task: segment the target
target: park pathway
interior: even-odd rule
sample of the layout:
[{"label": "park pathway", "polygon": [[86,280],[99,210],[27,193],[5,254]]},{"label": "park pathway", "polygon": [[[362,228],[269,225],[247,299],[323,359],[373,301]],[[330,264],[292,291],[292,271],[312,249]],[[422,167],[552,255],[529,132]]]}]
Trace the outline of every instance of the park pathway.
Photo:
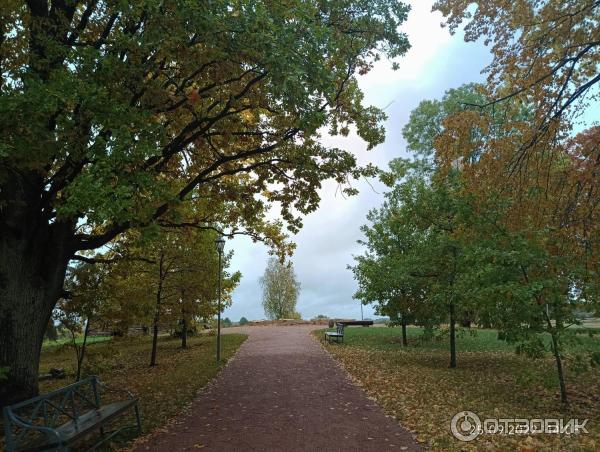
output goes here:
[{"label": "park pathway", "polygon": [[345,451],[421,450],[408,431],[402,428],[349,379],[346,374],[309,334],[315,326],[290,326],[286,327],[255,327],[227,328],[227,332],[242,332],[250,336],[212,385],[199,395],[188,412],[165,430],[149,437],[147,441],[137,445],[135,451],[191,451],[201,449],[220,451]]}]

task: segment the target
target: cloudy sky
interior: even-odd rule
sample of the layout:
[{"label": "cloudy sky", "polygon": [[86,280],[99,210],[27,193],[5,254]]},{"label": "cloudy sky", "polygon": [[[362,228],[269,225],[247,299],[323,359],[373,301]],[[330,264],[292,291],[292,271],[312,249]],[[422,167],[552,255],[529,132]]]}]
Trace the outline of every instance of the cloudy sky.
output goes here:
[{"label": "cloudy sky", "polygon": [[[386,124],[386,142],[368,152],[365,143],[356,136],[341,138],[324,137],[324,142],[352,151],[361,163],[371,162],[384,169],[392,158],[405,155],[405,145],[401,131],[411,112],[422,100],[440,98],[447,89],[459,86],[464,83],[484,80],[481,71],[491,60],[490,52],[481,44],[465,43],[461,34],[450,36],[447,30],[440,27],[441,14],[431,12],[431,0],[411,0],[412,10],[402,30],[408,34],[412,48],[400,61],[400,69],[392,72],[389,61],[382,61],[367,75],[359,79],[366,103],[385,109],[388,116]],[[293,260],[301,289],[297,307],[304,319],[320,314],[336,317],[361,317],[360,303],[352,298],[357,286],[347,266],[353,262],[352,256],[361,254],[362,250],[357,242],[361,237],[360,229],[369,210],[381,204],[383,188],[372,180],[373,188],[365,181],[355,184],[361,190],[359,195],[345,199],[336,192],[336,185],[332,183],[324,184],[321,193],[322,201],[319,209],[305,218],[303,230],[293,239],[298,245]],[[233,304],[223,315],[236,322],[242,315],[252,320],[265,318],[260,299],[261,293],[258,281],[264,271],[269,251],[263,244],[255,244],[243,236],[227,242],[226,247],[235,251],[231,269],[242,271],[243,279],[233,295]],[[373,316],[373,309],[368,305],[364,309],[364,317]]]}]

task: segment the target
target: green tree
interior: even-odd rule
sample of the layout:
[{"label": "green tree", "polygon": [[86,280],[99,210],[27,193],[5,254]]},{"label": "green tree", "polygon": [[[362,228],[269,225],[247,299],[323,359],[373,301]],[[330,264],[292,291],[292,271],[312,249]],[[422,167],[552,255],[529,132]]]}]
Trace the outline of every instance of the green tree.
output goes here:
[{"label": "green tree", "polygon": [[[72,346],[76,355],[76,381],[80,380],[87,344],[88,335],[91,323],[102,316],[103,303],[106,298],[106,291],[107,287],[105,283],[107,276],[106,268],[89,263],[80,263],[74,267],[70,267],[67,276],[65,297],[58,303],[58,317],[61,326],[69,332]],[[82,341],[80,345],[77,340],[79,333],[83,333]]]},{"label": "green tree", "polygon": [[421,163],[413,164],[396,159],[391,165],[391,173],[388,180],[400,178],[387,195],[383,206],[370,212],[368,219],[371,223],[361,229],[367,238],[360,243],[367,246],[367,254],[356,257],[356,264],[352,269],[359,284],[359,289],[355,296],[365,303],[378,303],[378,313],[400,322],[403,326],[404,336],[407,322],[412,321],[429,327],[442,323],[449,324],[450,354],[450,367],[456,367],[456,322],[464,315],[463,297],[456,284],[465,271],[462,246],[457,237],[463,208],[461,201],[456,194],[456,181],[454,176],[439,180],[425,178]]},{"label": "green tree", "polygon": [[[589,129],[569,140],[566,145],[560,141],[546,142],[544,149],[530,149],[527,177],[516,177],[510,169],[522,151],[519,146],[527,135],[537,114],[528,103],[521,105],[516,101],[506,102],[507,108],[499,116],[492,106],[474,110],[467,104],[464,88],[447,92],[441,101],[423,102],[412,115],[404,130],[409,147],[417,155],[414,162],[394,161],[385,179],[392,187],[383,207],[370,215],[371,225],[365,229],[368,251],[357,259],[356,274],[359,281],[358,297],[369,302],[375,301],[390,314],[411,309],[418,313],[416,301],[423,299],[424,315],[440,320],[441,306],[448,306],[452,355],[454,320],[461,318],[498,329],[504,339],[516,343],[517,350],[535,357],[547,352],[542,335],[550,335],[562,403],[567,403],[563,342],[569,339],[569,325],[577,322],[577,313],[583,311],[595,312],[598,306],[597,275],[598,238],[594,210],[590,208],[590,199],[596,196],[599,128]],[[386,286],[386,277],[393,283]]]},{"label": "green tree", "polygon": [[473,84],[466,84],[459,87],[446,91],[441,100],[423,100],[410,114],[409,120],[402,130],[403,136],[407,143],[406,149],[412,154],[414,159],[421,163],[426,169],[431,169],[435,152],[434,142],[444,129],[444,121],[453,113],[463,110],[469,106],[485,103],[486,99],[481,85]]},{"label": "green tree", "polygon": [[239,321],[239,325],[241,326],[245,325],[249,323],[247,318],[243,317],[241,317]]},{"label": "green tree", "polygon": [[[457,308],[462,300],[456,286],[460,273],[466,271],[462,266],[463,251],[455,233],[459,228],[465,209],[459,194],[460,183],[456,175],[440,176],[435,158],[435,140],[444,131],[446,119],[454,112],[464,110],[467,105],[484,103],[485,99],[480,85],[468,84],[447,91],[441,100],[424,100],[411,112],[409,120],[402,130],[408,149],[413,155],[412,161],[397,159],[390,163],[390,171],[381,177],[391,188],[382,207],[371,211],[368,216],[370,224],[361,228],[367,240],[360,242],[368,248],[364,255],[356,257],[356,265],[351,268],[359,285],[356,297],[364,303],[375,303],[378,315],[388,315],[392,321],[402,326],[403,345],[407,344],[406,326],[410,321],[430,327],[446,321],[449,325],[450,349],[450,367],[456,367],[455,325],[458,319],[466,317],[467,309]],[[482,135],[475,124],[470,130],[474,138]]]},{"label": "green tree", "polygon": [[[147,307],[143,312],[137,311],[142,317],[135,316],[127,321],[143,322],[148,321],[152,326],[152,341],[150,366],[156,365],[158,335],[160,326],[167,326],[181,331],[182,349],[187,347],[187,333],[191,324],[197,319],[211,317],[217,313],[218,255],[213,245],[218,233],[209,230],[185,228],[160,228],[146,231],[129,231],[113,249],[115,264],[109,266],[111,273],[108,279],[115,285],[114,296],[119,312],[129,313],[129,309],[122,309],[133,301],[137,305]],[[223,257],[222,298],[222,310],[231,304],[231,293],[239,281],[241,276],[238,271],[230,275],[227,271],[233,253],[230,252]],[[125,288],[120,292],[117,287]],[[116,321],[122,320],[117,316]]]},{"label": "green tree", "polygon": [[[475,256],[468,256],[474,271],[472,284],[464,286],[465,291],[473,293],[472,300],[477,300],[480,308],[492,308],[485,324],[496,326],[506,338],[519,343],[519,349],[543,352],[541,333],[548,333],[552,342],[551,351],[555,359],[558,383],[562,403],[568,403],[562,342],[569,337],[568,325],[578,322],[575,313],[580,309],[594,312],[598,303],[597,265],[600,246],[596,205],[599,174],[597,170],[599,150],[597,146],[600,128],[594,127],[566,140],[535,136],[532,142],[531,132],[536,133],[537,109],[520,107],[518,100],[513,99],[504,105],[505,121],[498,121],[481,111],[464,111],[451,114],[444,122],[444,130],[434,141],[440,178],[452,171],[453,162],[459,162],[462,198],[467,200],[473,213],[468,224],[461,227],[463,242],[472,245]],[[488,287],[505,297],[500,300],[496,296],[478,297]],[[527,163],[526,174],[518,170],[524,157]],[[471,133],[474,125],[483,133],[477,135]],[[488,305],[489,300],[496,300],[498,308]],[[552,126],[567,127],[566,123]]]},{"label": "green tree", "polygon": [[[466,295],[469,289],[463,282],[470,274],[474,262],[468,260],[476,237],[464,241],[464,230],[473,230],[481,220],[474,212],[469,193],[464,190],[460,168],[466,163],[480,159],[479,147],[473,146],[471,152],[460,154],[462,158],[453,160],[451,165],[440,167],[436,147],[438,139],[448,129],[448,120],[454,114],[485,102],[482,85],[468,84],[446,92],[441,100],[424,101],[412,112],[403,132],[408,149],[414,156],[411,160],[396,159],[390,163],[390,171],[381,177],[391,188],[382,207],[371,212],[368,217],[371,224],[363,228],[368,253],[355,259],[357,263],[352,269],[359,285],[356,297],[365,303],[376,303],[379,315],[386,315],[403,326],[403,342],[406,342],[406,323],[414,321],[428,327],[442,323],[449,324],[450,354],[450,367],[456,367],[456,322],[468,324],[477,316],[477,306],[474,299]],[[477,121],[467,124],[464,132],[471,142],[478,143],[486,138],[486,130]],[[490,107],[477,112],[488,116],[491,124],[497,124],[504,120]],[[513,112],[514,117],[527,118],[528,108],[520,107]]]},{"label": "green tree", "polygon": [[[172,313],[180,312],[179,316],[175,315],[173,320],[179,325],[181,330],[182,348],[187,348],[187,334],[191,325],[199,317],[211,317],[218,312],[218,305],[216,296],[217,292],[218,272],[218,255],[214,247],[214,242],[218,235],[213,231],[184,229],[176,231],[170,231],[167,235],[174,238],[169,246],[176,259],[167,278],[167,285],[178,294],[173,301],[180,303],[171,309]],[[221,286],[222,297],[221,304],[222,310],[231,305],[231,294],[241,278],[241,274],[237,272],[230,274],[226,272],[234,252],[230,251],[223,257],[222,268],[223,272]]]},{"label": "green tree", "polygon": [[[517,352],[522,352],[533,358],[537,358],[550,351],[555,358],[557,381],[562,402],[566,404],[568,400],[563,345],[571,336],[570,326],[579,323],[578,313],[582,311],[594,312],[598,303],[595,293],[586,289],[587,270],[585,260],[578,259],[567,239],[555,237],[551,228],[541,228],[532,225],[544,220],[543,208],[537,202],[534,215],[526,211],[521,211],[525,224],[511,217],[514,201],[509,198],[502,204],[492,201],[486,210],[479,203],[477,211],[481,221],[473,221],[470,228],[462,231],[462,241],[470,243],[470,252],[465,256],[466,264],[471,270],[462,281],[461,290],[476,306],[478,321],[481,325],[498,329],[503,339],[516,344]],[[544,344],[544,335],[549,335],[551,340],[549,350]]]},{"label": "green tree", "polygon": [[300,289],[300,285],[296,278],[293,266],[291,262],[283,263],[278,259],[273,257],[269,260],[263,276],[260,279],[260,284],[263,292],[262,297],[262,303],[266,316],[270,319],[301,318],[296,311],[296,305],[298,296]]},{"label": "green tree", "polygon": [[[358,167],[350,152],[328,148],[318,142],[318,130],[327,127],[332,134],[345,133],[352,124],[371,147],[383,140],[382,111],[365,106],[355,76],[368,71],[376,58],[401,56],[408,48],[406,36],[398,30],[410,8],[394,0],[316,2],[295,0],[284,3],[257,0],[232,6],[229,2],[199,2],[144,0],[137,2],[98,2],[29,0],[1,2],[0,9],[0,111],[0,345],[0,368],[9,367],[7,379],[0,389],[0,405],[36,395],[39,358],[44,331],[62,290],[67,265],[77,252],[99,248],[130,228],[160,222],[226,226],[260,236],[278,236],[280,224],[267,222],[265,212],[277,202],[292,231],[300,228],[300,216],[317,208],[321,181],[330,177],[341,182],[372,172]],[[198,217],[180,217],[177,206],[193,199],[207,208]]]}]

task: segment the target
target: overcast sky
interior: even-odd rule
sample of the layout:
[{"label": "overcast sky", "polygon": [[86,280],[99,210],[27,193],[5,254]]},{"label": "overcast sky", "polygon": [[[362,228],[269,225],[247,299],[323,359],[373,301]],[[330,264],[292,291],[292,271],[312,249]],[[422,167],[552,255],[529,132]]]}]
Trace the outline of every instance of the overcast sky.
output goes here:
[{"label": "overcast sky", "polygon": [[[440,27],[441,14],[431,12],[431,0],[411,0],[412,10],[402,30],[407,33],[412,47],[400,61],[400,70],[391,71],[389,60],[379,62],[371,72],[359,80],[367,104],[385,108],[388,118],[386,124],[386,141],[371,151],[366,151],[366,144],[356,136],[341,138],[323,137],[324,142],[353,152],[361,164],[371,162],[384,169],[392,158],[406,155],[401,131],[411,112],[422,100],[440,98],[446,90],[470,82],[484,80],[481,71],[491,60],[488,49],[481,44],[465,43],[461,34],[450,36],[447,30]],[[361,318],[360,302],[352,298],[357,286],[347,265],[353,263],[352,255],[362,254],[362,247],[356,243],[362,237],[359,229],[366,221],[366,212],[382,203],[383,188],[372,180],[373,188],[363,181],[355,185],[361,190],[359,195],[344,199],[336,190],[335,183],[325,183],[320,193],[322,200],[319,209],[305,218],[303,230],[293,238],[297,245],[293,261],[301,287],[297,308],[303,318],[308,319],[320,314],[336,317]],[[233,294],[233,304],[223,315],[236,322],[242,316],[252,319],[261,319],[265,317],[260,301],[261,293],[258,281],[265,269],[269,249],[242,236],[226,242],[227,249],[235,249],[231,270],[240,270],[243,276],[240,284]],[[372,307],[364,306],[364,317],[374,316]]]}]

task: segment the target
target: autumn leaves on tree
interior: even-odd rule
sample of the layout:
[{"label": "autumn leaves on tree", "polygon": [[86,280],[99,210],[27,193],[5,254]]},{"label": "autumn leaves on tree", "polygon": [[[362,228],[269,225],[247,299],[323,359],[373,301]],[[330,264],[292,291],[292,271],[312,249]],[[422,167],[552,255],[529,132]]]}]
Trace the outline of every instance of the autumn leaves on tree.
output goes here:
[{"label": "autumn leaves on tree", "polygon": [[[319,134],[345,135],[354,129],[370,149],[384,140],[383,111],[365,106],[356,75],[367,73],[378,59],[403,56],[410,44],[400,29],[410,9],[398,0],[346,1],[309,1],[196,2],[147,0],[132,2],[10,0],[0,3],[0,263],[0,405],[36,395],[40,350],[46,328],[57,303],[82,318],[106,318],[128,300],[138,300],[136,315],[149,316],[156,328],[166,315],[180,318],[184,346],[188,323],[195,314],[214,311],[211,242],[215,234],[245,234],[267,243],[283,260],[294,248],[286,233],[299,231],[302,216],[317,209],[322,181],[333,178],[348,195],[356,192],[349,180],[379,173],[373,166],[359,166],[352,152],[323,145]],[[383,207],[372,214],[366,232],[369,252],[356,266],[362,300],[381,302],[381,312],[429,326],[449,321],[452,344],[455,323],[474,321],[499,328],[513,340],[529,344],[540,331],[551,335],[563,402],[567,400],[560,343],[577,310],[597,311],[599,272],[600,127],[579,127],[588,104],[598,101],[600,45],[599,0],[501,1],[438,0],[433,8],[442,12],[451,31],[465,23],[466,40],[486,39],[494,55],[486,84],[450,90],[442,101],[422,102],[403,132],[415,159],[394,162],[382,179],[392,187]],[[86,295],[86,283],[95,279],[108,291]],[[273,207],[282,213],[277,221],[266,215]],[[232,288],[237,281],[234,273],[223,280]],[[450,365],[457,365],[453,346]],[[108,300],[97,306],[95,297]]]},{"label": "autumn leaves on tree", "polygon": [[0,158],[0,354],[0,365],[6,378],[0,389],[0,404],[36,395],[39,355],[44,332],[54,306],[63,294],[63,283],[69,262],[77,253],[100,248],[132,228],[167,226],[213,227],[226,233],[243,232],[279,248],[284,255],[289,249],[279,221],[269,221],[264,214],[274,202],[280,206],[283,219],[293,232],[301,226],[300,216],[317,208],[317,191],[323,179],[334,179],[345,185],[347,179],[373,173],[371,168],[359,168],[352,153],[319,144],[317,131],[324,126],[334,133],[345,133],[352,124],[371,147],[383,141],[382,112],[364,107],[355,74],[367,72],[376,58],[401,56],[409,47],[405,36],[398,31],[409,9],[399,1],[383,0],[364,2],[254,2],[233,6],[228,2],[70,2],[31,0],[2,2],[0,7],[1,127]]},{"label": "autumn leaves on tree", "polygon": [[[451,354],[450,367],[456,366],[455,325],[461,319],[499,329],[503,338],[521,344],[517,349],[536,356],[545,351],[539,333],[550,335],[561,401],[568,402],[561,342],[569,335],[568,326],[578,322],[577,313],[598,314],[600,220],[597,207],[600,200],[600,128],[584,118],[590,104],[598,101],[600,49],[600,1],[505,2],[501,1],[471,2],[460,0],[439,0],[434,7],[444,14],[452,32],[464,21],[466,40],[487,39],[494,55],[486,84],[464,86],[447,92],[441,101],[423,101],[413,113],[403,133],[414,159],[393,161],[383,179],[391,188],[382,207],[371,212],[365,227],[367,254],[358,257],[353,269],[359,283],[358,299],[378,302],[381,313],[410,318],[422,325],[449,325]],[[594,363],[597,358],[591,356],[575,360]],[[590,127],[579,132],[582,123]]]}]

